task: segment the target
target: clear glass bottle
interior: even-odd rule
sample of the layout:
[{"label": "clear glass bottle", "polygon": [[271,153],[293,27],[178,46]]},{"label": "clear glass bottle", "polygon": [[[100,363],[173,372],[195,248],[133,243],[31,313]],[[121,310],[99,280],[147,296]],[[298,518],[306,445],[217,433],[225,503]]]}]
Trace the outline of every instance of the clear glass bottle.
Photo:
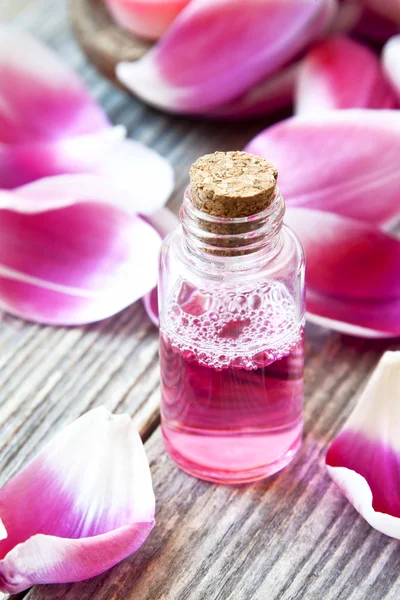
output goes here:
[{"label": "clear glass bottle", "polygon": [[210,215],[195,207],[190,186],[186,191],[180,214],[181,224],[165,239],[160,257],[159,301],[160,315],[160,352],[162,397],[161,408],[163,437],[168,453],[183,470],[202,479],[226,483],[241,483],[267,477],[287,465],[300,447],[302,435],[303,374],[304,368],[304,287],[305,265],[301,245],[291,230],[283,224],[285,204],[277,187],[269,207],[250,216],[229,218]]}]

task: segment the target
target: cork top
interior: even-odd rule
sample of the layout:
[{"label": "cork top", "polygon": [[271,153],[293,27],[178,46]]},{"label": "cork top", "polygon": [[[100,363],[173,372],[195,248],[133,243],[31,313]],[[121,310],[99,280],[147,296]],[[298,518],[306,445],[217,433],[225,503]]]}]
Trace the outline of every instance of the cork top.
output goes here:
[{"label": "cork top", "polygon": [[216,217],[231,218],[247,217],[258,213],[266,209],[272,203],[276,189],[278,172],[276,168],[264,159],[258,156],[243,152],[236,151],[234,152],[218,152],[200,157],[191,167],[190,174],[193,203],[202,212]]}]

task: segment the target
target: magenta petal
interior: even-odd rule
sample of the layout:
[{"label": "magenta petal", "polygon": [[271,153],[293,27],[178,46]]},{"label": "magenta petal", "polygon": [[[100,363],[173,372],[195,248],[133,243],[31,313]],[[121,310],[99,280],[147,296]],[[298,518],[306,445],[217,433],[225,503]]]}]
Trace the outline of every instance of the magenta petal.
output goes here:
[{"label": "magenta petal", "polygon": [[399,100],[400,100],[400,34],[391,38],[386,44],[383,50],[383,65],[385,72],[395,91]]},{"label": "magenta petal", "polygon": [[28,34],[0,24],[0,142],[9,144],[59,140],[64,137],[82,135],[99,131],[107,127],[108,121],[103,111],[90,96],[80,79],[48,49]]},{"label": "magenta petal", "polygon": [[365,329],[356,333],[370,337],[377,337],[391,335],[400,336],[400,242],[382,231],[370,225],[329,213],[307,209],[294,208],[288,210],[285,222],[296,232],[305,249],[307,264],[307,311],[313,315],[335,321],[335,328],[345,332],[351,332],[351,326]]},{"label": "magenta petal", "polygon": [[400,2],[397,0],[363,0],[363,3],[368,10],[374,11],[375,15],[379,15],[387,19],[399,27],[400,25]]},{"label": "magenta petal", "polygon": [[[381,15],[378,11],[368,9],[369,0],[363,0],[364,8],[361,18],[354,31],[357,36],[375,45],[380,45],[386,42],[391,37],[397,34],[399,30],[399,26],[394,22],[382,13]],[[394,6],[398,4],[398,0],[387,0]]]},{"label": "magenta petal", "polygon": [[0,517],[7,535],[0,543],[0,591],[17,593],[37,583],[56,583],[77,581],[91,577],[106,570],[139,548],[154,526],[154,497],[147,458],[140,438],[128,415],[113,416],[104,408],[98,408],[86,414],[55,436],[33,460],[0,491]]},{"label": "magenta petal", "polygon": [[[108,128],[96,134],[75,137],[48,142],[26,143],[11,145],[0,143],[0,189],[12,189],[32,182],[38,179],[58,175],[91,172],[111,171],[117,151],[122,145],[122,141],[125,135],[124,127]],[[127,169],[129,176],[131,171]],[[136,168],[133,163],[132,168]]]},{"label": "magenta petal", "polygon": [[326,458],[328,472],[333,480],[356,509],[375,529],[400,540],[400,449],[398,441],[400,378],[400,352],[386,352],[382,358],[361,396],[356,407],[343,429],[335,439],[329,449]]},{"label": "magenta petal", "polygon": [[343,109],[350,108],[392,108],[396,106],[396,99],[382,71],[380,63],[376,55],[367,47],[349,38],[338,38],[330,39],[319,44],[309,52],[300,67],[297,85],[296,102],[296,113],[312,113],[317,110]]},{"label": "magenta petal", "polygon": [[282,122],[262,132],[245,148],[250,152],[263,156],[276,165],[279,170],[280,187],[289,207],[304,207],[327,211],[373,224],[383,224],[398,214],[400,210],[400,172],[399,165],[400,145],[400,111],[384,110],[353,110],[333,111],[312,115],[300,115]]},{"label": "magenta petal", "polygon": [[[180,222],[177,216],[167,208],[163,208],[145,219],[152,225],[162,238],[165,238]],[[153,324],[157,327],[159,326],[158,290],[157,285],[143,297],[143,303],[149,317]]]},{"label": "magenta petal", "polygon": [[299,63],[294,64],[285,68],[268,78],[263,82],[255,86],[248,92],[239,99],[223,106],[212,112],[208,113],[210,117],[227,118],[244,118],[267,114],[290,107],[293,102],[294,93],[298,72]]},{"label": "magenta petal", "polygon": [[89,176],[77,176],[76,183],[73,176],[40,181],[11,193],[0,192],[0,304],[5,310],[29,320],[53,324],[79,324],[98,320],[114,314],[134,302],[154,287],[157,279],[157,258],[161,239],[154,229],[140,218],[127,212],[115,205],[112,187],[108,181]]},{"label": "magenta petal", "polygon": [[154,49],[137,63],[120,63],[117,68],[117,78],[140,97],[159,108],[183,113],[204,113],[235,100],[284,66],[320,34],[327,26],[333,17],[337,0],[321,0],[317,2],[290,0],[240,0],[192,0],[179,16]]},{"label": "magenta petal", "polygon": [[159,38],[169,27],[182,9],[187,5],[190,0],[106,0],[107,5],[116,22],[122,27],[144,38],[154,40]]}]

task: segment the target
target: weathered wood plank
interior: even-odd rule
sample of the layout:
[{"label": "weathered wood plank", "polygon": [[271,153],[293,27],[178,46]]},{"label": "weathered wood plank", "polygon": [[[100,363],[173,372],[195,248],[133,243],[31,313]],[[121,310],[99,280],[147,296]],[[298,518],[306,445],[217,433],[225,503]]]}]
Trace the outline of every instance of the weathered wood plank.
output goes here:
[{"label": "weathered wood plank", "polygon": [[164,453],[159,429],[147,442],[157,501],[157,527],[139,552],[107,573],[90,581],[72,585],[46,586],[29,591],[27,600],[189,600],[332,600],[349,598],[353,600],[398,598],[400,594],[400,553],[398,543],[372,529],[340,494],[328,477],[324,464],[326,446],[347,418],[365,381],[385,348],[394,347],[386,343],[356,340],[327,332],[314,326],[307,326],[306,403],[305,408],[306,424],[304,446],[295,461],[281,473],[261,483],[240,487],[217,486],[195,480],[178,470]]},{"label": "weathered wood plank", "polygon": [[[232,600],[365,599],[398,599],[400,595],[399,544],[373,531],[338,493],[328,478],[323,463],[326,445],[346,418],[364,381],[388,344],[355,340],[310,325],[307,329],[306,410],[306,439],[301,452],[289,469],[265,482],[236,489],[199,482],[180,472],[164,454],[158,428],[147,442],[158,505],[156,528],[140,552],[100,577],[81,584],[37,587],[26,594],[27,600]],[[113,318],[84,328],[45,328],[3,315],[0,328],[0,486],[62,426],[90,408],[102,403],[111,409],[132,414],[146,439],[158,424],[158,382],[157,333],[147,319],[140,302]],[[115,123],[125,123],[131,136],[151,146],[170,159],[177,173],[177,187],[169,205],[177,211],[187,179],[188,165],[201,154],[212,150],[241,148],[267,121],[237,124],[205,122],[161,115],[112,87],[88,66],[66,28],[65,1],[35,0],[36,10],[31,7],[16,21],[46,40],[79,72]]]}]

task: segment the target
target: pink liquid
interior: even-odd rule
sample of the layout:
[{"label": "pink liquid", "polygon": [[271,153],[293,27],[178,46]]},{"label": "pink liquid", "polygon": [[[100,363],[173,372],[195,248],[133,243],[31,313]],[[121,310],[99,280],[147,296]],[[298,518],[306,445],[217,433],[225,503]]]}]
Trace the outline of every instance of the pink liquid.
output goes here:
[{"label": "pink liquid", "polygon": [[[266,477],[278,471],[291,461],[301,443],[302,421],[304,344],[302,330],[295,320],[293,303],[279,286],[256,294],[233,294],[229,297],[216,299],[208,294],[186,289],[182,300],[182,289],[171,311],[169,324],[174,326],[163,330],[160,340],[160,352],[162,383],[162,425],[164,440],[169,454],[182,469],[202,479],[228,483],[240,483]],[[277,311],[271,303],[271,293],[279,302]],[[279,293],[284,298],[276,298]]]}]

